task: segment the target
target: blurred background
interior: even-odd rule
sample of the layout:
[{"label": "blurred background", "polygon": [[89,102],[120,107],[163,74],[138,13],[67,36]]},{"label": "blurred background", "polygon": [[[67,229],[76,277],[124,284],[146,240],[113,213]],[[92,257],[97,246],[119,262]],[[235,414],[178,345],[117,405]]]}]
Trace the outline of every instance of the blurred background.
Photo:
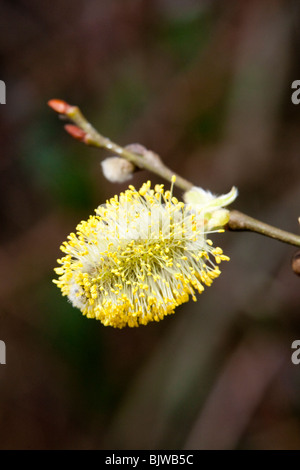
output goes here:
[{"label": "blurred background", "polygon": [[[0,366],[0,449],[300,449],[300,367],[291,363],[291,343],[300,337],[300,279],[291,271],[291,258],[297,248],[253,234],[229,232],[213,237],[232,261],[222,265],[222,275],[195,302],[189,302],[161,322],[134,329],[117,330],[87,319],[71,306],[52,282],[60,245],[80,220],[84,220],[104,201],[128,186],[111,184],[102,177],[100,162],[107,153],[76,142],[63,131],[63,123],[45,103],[57,97],[78,105],[98,130],[123,146],[137,141],[161,155],[167,165],[194,183],[216,193],[225,193],[235,184],[240,194],[233,207],[286,230],[299,234],[300,198],[300,108],[291,103],[291,83],[300,78],[299,1],[261,0],[242,2],[235,0],[129,0],[121,1],[72,0],[44,2],[33,0],[0,1],[0,79],[6,82],[6,105],[0,105],[1,246],[0,251],[0,339],[6,342],[7,364]],[[143,181],[163,182],[147,172],[137,172],[131,183],[138,187]]]}]

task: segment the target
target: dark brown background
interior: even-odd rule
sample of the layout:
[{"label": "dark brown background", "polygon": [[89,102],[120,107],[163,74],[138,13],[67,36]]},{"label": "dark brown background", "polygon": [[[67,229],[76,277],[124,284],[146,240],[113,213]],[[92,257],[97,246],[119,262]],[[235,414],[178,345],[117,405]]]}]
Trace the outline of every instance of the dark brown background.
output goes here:
[{"label": "dark brown background", "polygon": [[[98,205],[127,186],[111,184],[103,179],[99,163],[106,154],[73,141],[63,130],[63,125],[45,103],[52,98],[61,98],[79,106],[99,130],[121,144],[139,142],[158,152],[169,166],[198,185],[222,194],[236,184],[240,193],[234,207],[287,230],[299,233],[300,199],[300,108],[291,103],[291,82],[299,78],[299,1],[214,1],[129,0],[119,1],[74,0],[43,2],[35,0],[2,0],[0,7],[0,77],[7,85],[7,104],[0,107],[1,248],[0,253],[0,339],[6,342],[8,364],[0,366],[0,448],[5,449],[192,449],[281,449],[300,448],[300,367],[291,363],[291,342],[300,337],[300,280],[292,272],[289,261],[296,249],[254,234],[226,233],[214,239],[232,259],[223,266],[221,277],[197,301],[186,304],[162,322],[135,329],[115,330],[85,318],[64,299],[51,282],[60,244],[82,219],[86,219]],[[137,186],[151,176],[154,183],[160,180],[140,171],[132,182]]]}]

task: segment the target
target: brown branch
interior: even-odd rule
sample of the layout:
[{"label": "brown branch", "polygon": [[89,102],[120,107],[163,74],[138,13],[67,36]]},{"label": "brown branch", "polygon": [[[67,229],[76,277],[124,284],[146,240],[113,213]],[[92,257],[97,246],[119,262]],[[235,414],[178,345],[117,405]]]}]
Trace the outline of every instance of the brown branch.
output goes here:
[{"label": "brown branch", "polygon": [[234,210],[230,212],[230,219],[227,225],[227,229],[234,231],[250,231],[258,233],[268,237],[273,238],[286,243],[296,246],[300,246],[300,236],[291,233],[272,226],[251,217],[238,211]]},{"label": "brown branch", "polygon": [[[147,170],[158,175],[168,181],[172,182],[172,176],[176,175],[176,180],[175,185],[186,192],[195,186],[187,180],[176,174],[163,164],[160,158],[150,158],[151,154],[156,155],[148,150],[144,155],[138,154],[113,142],[109,139],[101,135],[85,118],[77,106],[72,106],[62,100],[54,99],[48,102],[49,106],[58,113],[69,118],[74,123],[65,125],[65,130],[76,139],[86,144],[105,149],[126,159],[132,163],[138,168]],[[235,210],[230,212],[230,218],[226,228],[232,231],[250,231],[264,235],[295,246],[300,246],[300,236],[285,231],[267,224]]]}]

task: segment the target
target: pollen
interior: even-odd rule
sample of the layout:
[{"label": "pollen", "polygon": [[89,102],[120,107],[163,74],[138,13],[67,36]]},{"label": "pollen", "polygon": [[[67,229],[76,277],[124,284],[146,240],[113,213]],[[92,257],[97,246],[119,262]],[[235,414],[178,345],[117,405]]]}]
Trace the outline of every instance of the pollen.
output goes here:
[{"label": "pollen", "polygon": [[98,319],[106,326],[121,328],[126,326],[135,327],[162,320],[166,315],[174,313],[176,307],[188,301],[190,296],[196,301],[195,292],[202,293],[205,286],[209,286],[220,274],[219,263],[229,260],[220,247],[214,247],[211,240],[207,238],[208,234],[205,218],[200,216],[199,210],[195,213],[190,205],[180,202],[172,195],[175,178],[173,176],[171,190],[165,191],[163,185],[157,185],[151,190],[151,182],[144,183],[138,191],[130,184],[129,189],[98,207],[95,212],[88,220],[80,222],[75,233],[70,234],[60,248],[64,255],[58,262],[59,266],[54,269],[59,278],[53,281],[61,289],[62,295],[67,296],[73,306],[79,308],[85,317]]}]

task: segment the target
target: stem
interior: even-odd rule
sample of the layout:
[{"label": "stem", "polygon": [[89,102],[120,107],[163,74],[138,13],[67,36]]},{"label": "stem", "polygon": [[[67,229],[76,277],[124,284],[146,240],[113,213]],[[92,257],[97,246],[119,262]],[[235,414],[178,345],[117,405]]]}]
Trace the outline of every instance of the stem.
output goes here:
[{"label": "stem", "polygon": [[176,185],[182,190],[186,191],[192,188],[193,184],[172,171],[161,162],[162,161],[151,162],[142,156],[132,152],[124,148],[103,136],[85,119],[78,107],[73,106],[66,114],[77,126],[85,132],[86,136],[84,142],[90,145],[106,149],[113,153],[118,155],[128,160],[139,168],[147,170],[160,176],[166,180],[171,182],[172,175],[176,175]]},{"label": "stem", "polygon": [[238,211],[234,210],[230,212],[230,219],[227,225],[227,229],[234,231],[250,231],[258,233],[268,237],[273,238],[286,243],[296,246],[300,246],[300,237],[294,234],[280,229],[260,221]]},{"label": "stem", "polygon": [[[156,174],[170,182],[172,181],[172,176],[176,175],[176,180],[175,185],[186,192],[195,186],[187,180],[176,174],[163,164],[159,158],[152,160],[145,158],[145,156],[134,153],[122,147],[103,136],[87,121],[77,106],[72,106],[61,100],[50,100],[48,104],[56,111],[68,117],[78,127],[70,134],[72,135],[85,143],[93,146],[103,148],[128,160],[137,167],[144,169]],[[234,210],[230,212],[230,218],[226,228],[232,231],[251,231],[296,246],[300,246],[300,236],[291,233],[272,226],[260,221],[240,212]]]}]

